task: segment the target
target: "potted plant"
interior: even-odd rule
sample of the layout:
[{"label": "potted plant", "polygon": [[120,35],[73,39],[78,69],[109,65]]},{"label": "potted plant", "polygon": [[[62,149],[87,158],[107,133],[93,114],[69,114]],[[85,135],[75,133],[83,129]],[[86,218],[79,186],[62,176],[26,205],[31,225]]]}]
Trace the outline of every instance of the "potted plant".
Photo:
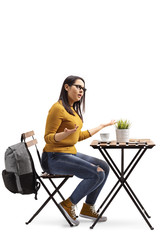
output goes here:
[{"label": "potted plant", "polygon": [[131,124],[130,123],[128,120],[123,120],[121,119],[117,121],[116,126],[116,136],[117,142],[129,142],[129,129]]}]

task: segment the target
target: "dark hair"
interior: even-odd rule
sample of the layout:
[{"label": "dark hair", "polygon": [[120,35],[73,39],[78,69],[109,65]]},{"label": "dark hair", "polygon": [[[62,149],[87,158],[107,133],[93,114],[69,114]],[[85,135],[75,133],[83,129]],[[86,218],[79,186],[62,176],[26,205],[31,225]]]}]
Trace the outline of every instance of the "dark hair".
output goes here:
[{"label": "dark hair", "polygon": [[[68,93],[65,89],[65,84],[69,84],[67,85],[72,86],[75,82],[78,79],[82,80],[84,83],[85,84],[84,78],[83,80],[82,78],[77,76],[71,76],[73,75],[69,76],[64,80],[61,91],[59,98],[59,100],[61,100],[63,105],[67,112],[71,114],[71,115],[75,115],[72,110],[69,104],[68,99]],[[81,99],[73,104],[73,108],[77,113],[82,120],[83,121],[82,111],[83,111],[84,114],[85,108],[85,90],[84,93]],[[81,109],[82,107],[82,110]]]}]

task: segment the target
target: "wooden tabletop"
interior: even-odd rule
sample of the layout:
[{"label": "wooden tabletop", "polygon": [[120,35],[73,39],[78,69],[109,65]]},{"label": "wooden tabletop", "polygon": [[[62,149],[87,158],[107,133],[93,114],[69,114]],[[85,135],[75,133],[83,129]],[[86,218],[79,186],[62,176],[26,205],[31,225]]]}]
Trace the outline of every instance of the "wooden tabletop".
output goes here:
[{"label": "wooden tabletop", "polygon": [[153,141],[149,139],[130,139],[128,143],[117,143],[117,141],[115,140],[108,142],[102,142],[97,140],[93,140],[90,146],[92,146],[94,148],[100,148],[98,147],[107,148],[141,148],[145,147],[149,148],[153,148],[155,145]]}]

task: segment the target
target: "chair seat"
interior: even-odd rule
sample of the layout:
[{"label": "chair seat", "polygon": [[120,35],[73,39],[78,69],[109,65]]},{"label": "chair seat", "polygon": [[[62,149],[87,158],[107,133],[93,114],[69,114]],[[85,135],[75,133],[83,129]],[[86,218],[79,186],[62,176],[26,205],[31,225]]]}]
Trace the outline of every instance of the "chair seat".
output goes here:
[{"label": "chair seat", "polygon": [[64,175],[50,174],[45,172],[41,174],[40,177],[43,178],[62,178],[69,177],[73,177],[73,175]]}]

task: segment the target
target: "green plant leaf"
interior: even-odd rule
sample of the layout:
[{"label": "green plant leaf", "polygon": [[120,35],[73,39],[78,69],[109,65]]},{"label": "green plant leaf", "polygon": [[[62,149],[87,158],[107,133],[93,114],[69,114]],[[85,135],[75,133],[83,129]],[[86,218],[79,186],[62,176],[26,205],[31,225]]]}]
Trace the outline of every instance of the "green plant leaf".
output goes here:
[{"label": "green plant leaf", "polygon": [[121,119],[117,121],[116,125],[117,129],[128,129],[130,127],[131,123],[126,119],[126,120]]}]

